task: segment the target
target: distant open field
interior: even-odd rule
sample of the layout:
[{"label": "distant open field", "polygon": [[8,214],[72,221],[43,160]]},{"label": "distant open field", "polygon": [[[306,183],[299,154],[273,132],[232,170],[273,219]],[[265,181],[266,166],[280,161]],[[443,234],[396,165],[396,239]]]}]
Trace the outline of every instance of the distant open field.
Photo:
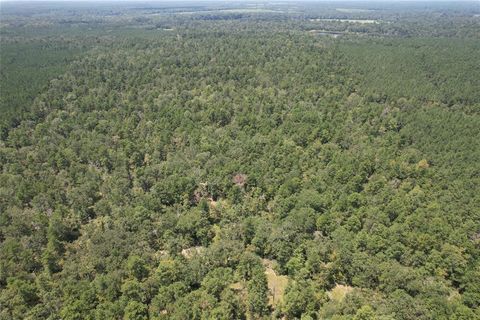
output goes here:
[{"label": "distant open field", "polygon": [[343,13],[366,13],[375,11],[376,10],[367,9],[349,8],[337,8],[336,10]]},{"label": "distant open field", "polygon": [[239,8],[237,9],[227,9],[211,10],[207,10],[189,11],[179,12],[179,14],[205,14],[224,13],[273,13],[277,12],[280,13],[283,11],[267,9],[259,8]]},{"label": "distant open field", "polygon": [[315,19],[311,19],[309,20],[313,22],[316,21],[335,22],[342,22],[353,23],[368,24],[372,24],[381,23],[377,20],[365,19],[332,19],[319,18]]}]

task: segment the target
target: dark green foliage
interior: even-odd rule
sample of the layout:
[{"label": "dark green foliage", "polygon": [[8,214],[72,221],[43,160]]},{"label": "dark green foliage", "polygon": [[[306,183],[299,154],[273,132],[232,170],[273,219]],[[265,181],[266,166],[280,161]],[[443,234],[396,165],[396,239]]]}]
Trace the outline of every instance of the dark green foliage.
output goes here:
[{"label": "dark green foliage", "polygon": [[0,84],[0,109],[2,113],[0,124],[0,134],[5,138],[9,127],[18,125],[24,115],[28,110],[33,101],[36,96],[48,87],[49,81],[61,75],[65,72],[67,66],[74,58],[82,53],[84,49],[73,42],[67,41],[61,41],[49,40],[47,44],[43,41],[31,40],[29,41],[17,41],[13,42],[5,41],[0,42],[1,48],[1,61],[0,76],[2,80]]},{"label": "dark green foliage", "polygon": [[341,50],[348,54],[352,67],[359,72],[359,84],[360,92],[373,100],[396,100],[402,98],[413,99],[421,103],[431,101],[441,102],[457,109],[462,109],[468,112],[478,112],[478,108],[471,108],[480,102],[480,94],[477,89],[480,85],[480,81],[477,76],[480,72],[480,66],[472,57],[476,55],[480,49],[479,41],[474,39],[436,38],[414,38],[407,39],[380,41],[370,41],[353,45],[342,46]]},{"label": "dark green foliage", "polygon": [[248,294],[246,303],[249,314],[254,318],[258,318],[262,316],[267,314],[268,310],[267,302],[268,300],[267,292],[268,294],[267,279],[263,267],[257,267],[253,269],[251,279],[247,283],[247,288]]},{"label": "dark green foliage", "polygon": [[[479,29],[478,10],[467,4],[437,4],[430,10],[416,4],[297,4],[269,4],[253,9],[244,4],[203,4],[181,7],[177,4],[138,8],[118,5],[52,4],[2,5],[1,57],[0,224],[0,319],[477,319],[480,315],[480,164]],[[379,19],[378,25],[315,19]],[[308,30],[342,33],[337,40]]]}]

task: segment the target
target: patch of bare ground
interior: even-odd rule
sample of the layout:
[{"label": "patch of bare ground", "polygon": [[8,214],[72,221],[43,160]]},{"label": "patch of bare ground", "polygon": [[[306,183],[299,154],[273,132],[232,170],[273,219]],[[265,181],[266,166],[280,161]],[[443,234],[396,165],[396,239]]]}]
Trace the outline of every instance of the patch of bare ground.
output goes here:
[{"label": "patch of bare ground", "polygon": [[267,277],[268,286],[269,292],[269,305],[275,308],[277,305],[283,301],[285,290],[288,284],[288,277],[284,275],[279,275],[275,272],[274,267],[275,262],[267,259],[263,259],[262,262],[265,268],[265,273]]},{"label": "patch of bare ground", "polygon": [[195,246],[197,247],[193,247],[182,249],[181,253],[184,257],[188,259],[193,257],[194,255],[198,255],[202,253],[205,249],[203,246]]}]

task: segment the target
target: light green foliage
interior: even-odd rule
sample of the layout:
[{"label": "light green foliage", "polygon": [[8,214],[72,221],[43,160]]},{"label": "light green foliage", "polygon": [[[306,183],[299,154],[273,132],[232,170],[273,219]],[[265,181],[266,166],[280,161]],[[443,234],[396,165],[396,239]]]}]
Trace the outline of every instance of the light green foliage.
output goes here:
[{"label": "light green foliage", "polygon": [[202,281],[202,287],[209,293],[217,297],[219,297],[222,292],[228,285],[232,283],[232,270],[229,268],[218,268],[211,271],[206,275]]},{"label": "light green foliage", "polygon": [[148,318],[148,309],[146,305],[142,303],[135,301],[130,301],[127,305],[124,312],[124,320],[147,320]]},{"label": "light green foliage", "polygon": [[287,316],[291,318],[297,318],[311,316],[318,307],[318,300],[315,294],[314,289],[310,281],[303,281],[290,282],[286,290],[285,296],[284,311]]}]

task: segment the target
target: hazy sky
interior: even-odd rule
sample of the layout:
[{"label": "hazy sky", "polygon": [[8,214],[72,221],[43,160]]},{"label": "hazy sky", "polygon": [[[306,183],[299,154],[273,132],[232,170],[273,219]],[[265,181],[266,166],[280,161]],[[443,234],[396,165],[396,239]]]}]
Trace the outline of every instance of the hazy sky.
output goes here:
[{"label": "hazy sky", "polygon": [[306,2],[304,1],[313,2],[460,2],[477,2],[480,6],[480,0],[0,0],[0,2],[58,2],[62,1],[75,2],[82,2],[86,1],[97,2],[216,2],[214,1],[223,2],[273,2],[271,1],[278,2]]},{"label": "hazy sky", "polygon": [[128,2],[153,3],[158,2],[156,3],[166,2],[170,3],[174,2],[183,3],[190,2],[188,3],[197,2],[216,2],[231,3],[248,2],[252,3],[285,2],[351,2],[366,3],[370,2],[379,3],[411,2],[442,2],[446,3],[448,2],[453,3],[457,2],[478,3],[480,8],[480,0],[0,0],[0,3],[4,3],[27,2],[114,2],[120,2],[124,3]]}]

